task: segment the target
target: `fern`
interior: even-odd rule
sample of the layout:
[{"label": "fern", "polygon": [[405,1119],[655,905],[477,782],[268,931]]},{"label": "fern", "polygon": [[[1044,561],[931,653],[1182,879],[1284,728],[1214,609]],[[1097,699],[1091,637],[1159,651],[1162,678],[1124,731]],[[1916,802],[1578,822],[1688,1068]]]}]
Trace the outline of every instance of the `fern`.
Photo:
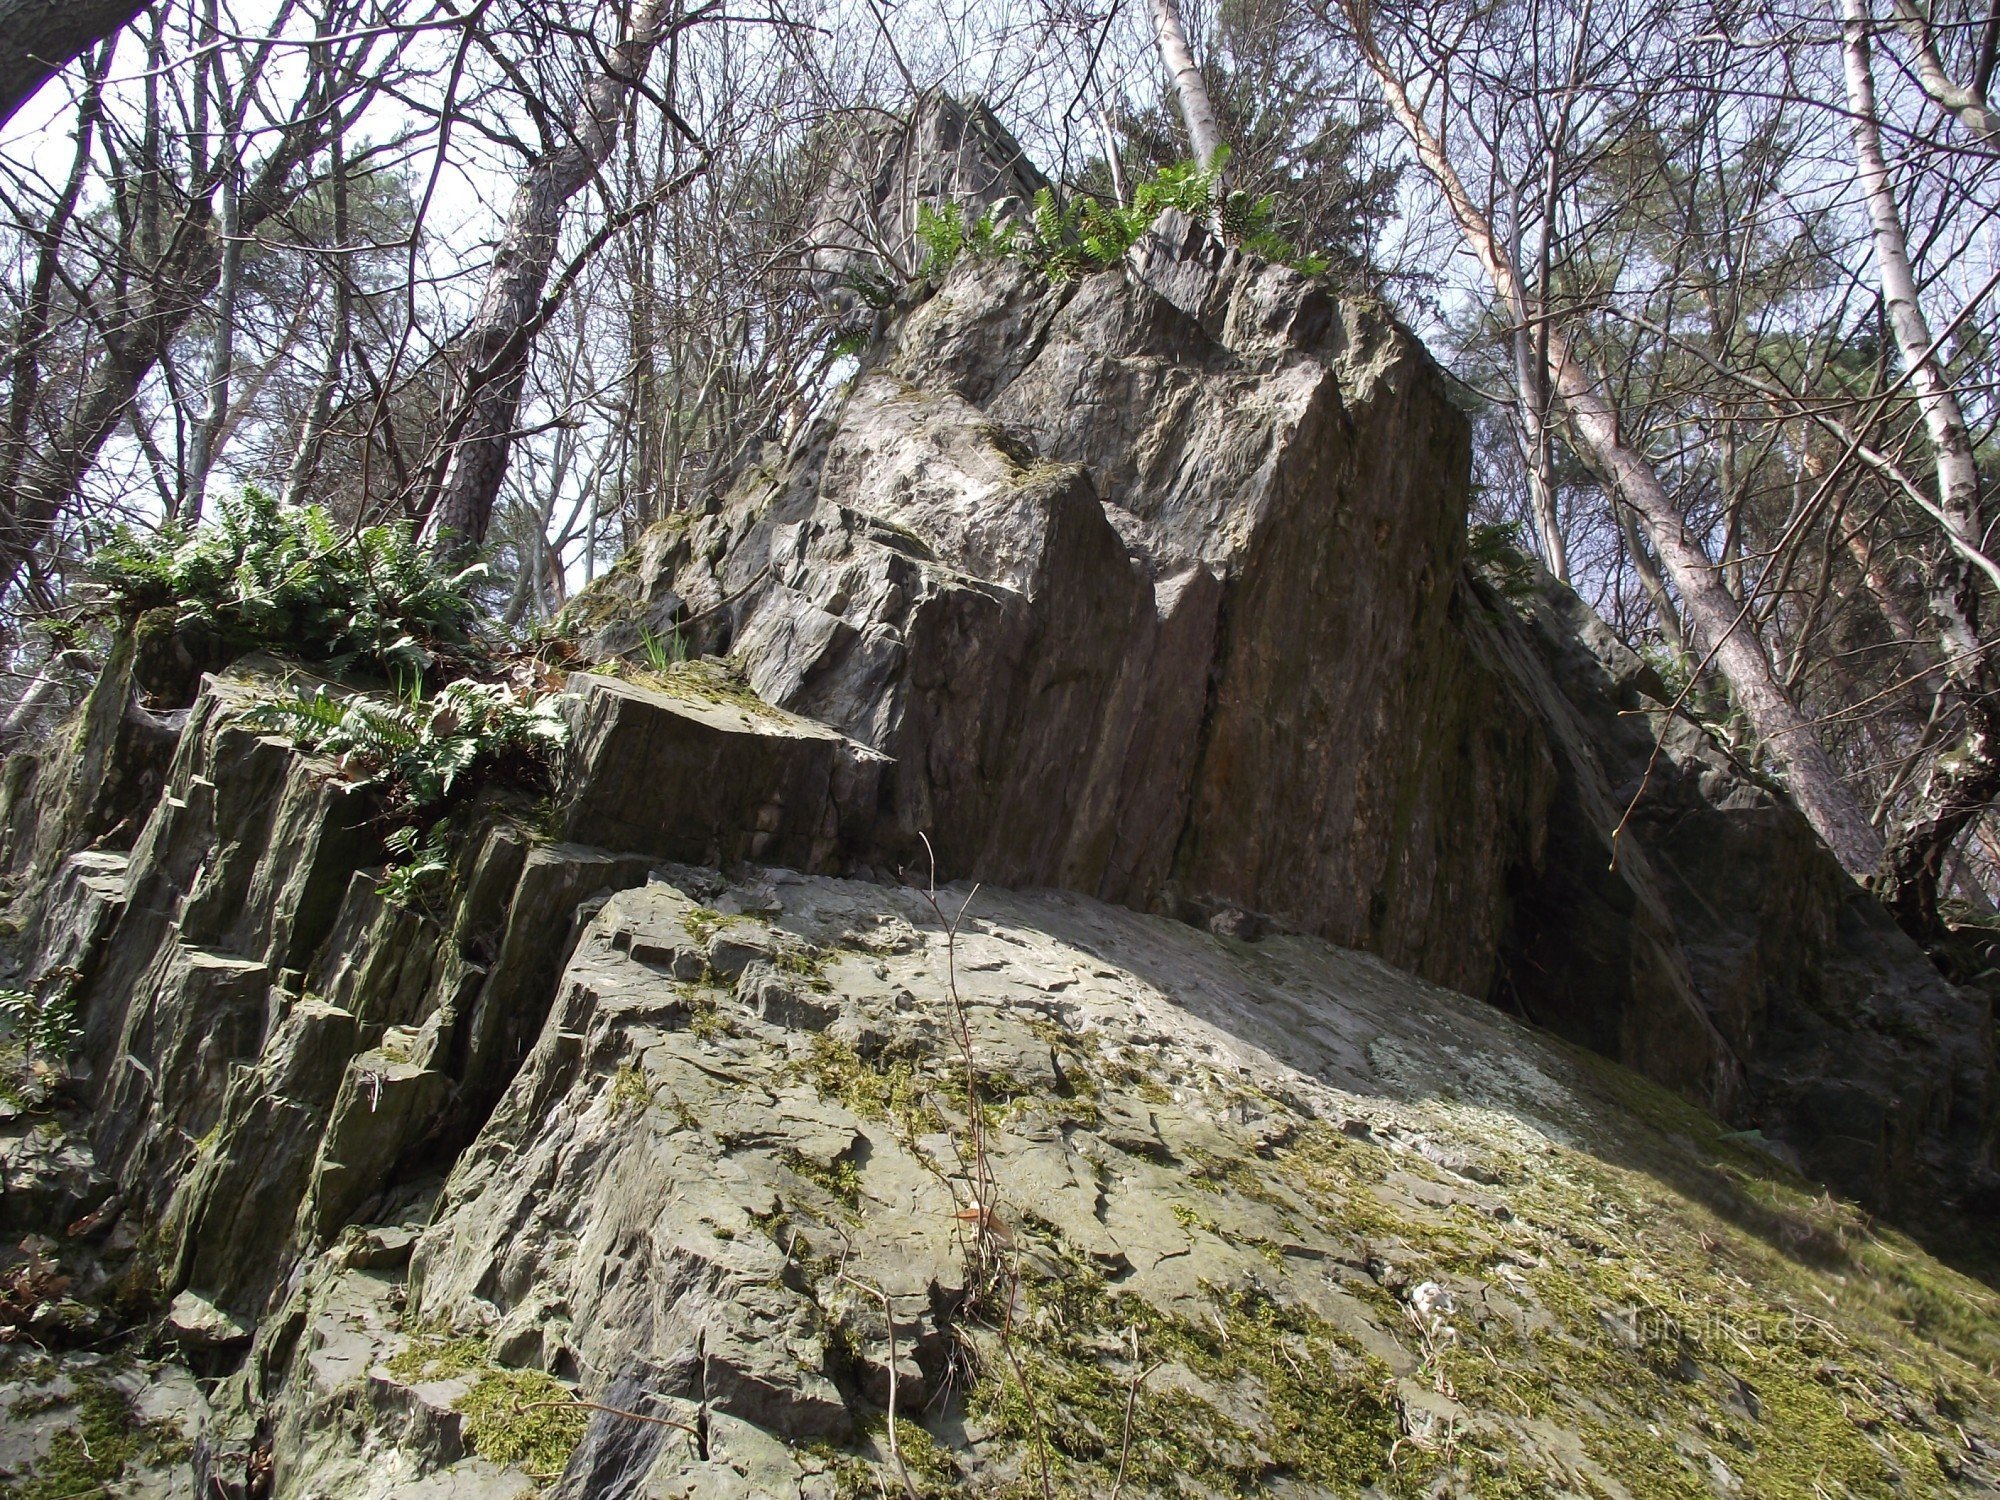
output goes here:
[{"label": "fern", "polygon": [[407,826],[390,835],[385,844],[391,859],[375,892],[397,907],[428,909],[433,891],[449,873],[450,857],[449,829],[445,820],[440,820],[421,835],[415,825]]},{"label": "fern", "polygon": [[377,524],[349,538],[320,506],[286,507],[255,487],[219,503],[211,520],[196,527],[170,520],[151,533],[121,527],[90,561],[90,573],[104,591],[103,611],[128,618],[156,609],[172,609],[175,629],[200,628],[240,651],[268,646],[340,670],[357,663],[405,677],[428,672],[437,656],[474,654],[472,586],[484,569],[443,570],[407,524]]},{"label": "fern", "polygon": [[963,206],[951,202],[943,210],[926,203],[918,207],[916,234],[926,253],[918,274],[928,276],[940,275],[955,263],[966,248],[967,234]]},{"label": "fern", "polygon": [[1020,226],[1012,221],[1002,222],[991,210],[968,222],[963,204],[948,202],[941,206],[921,204],[918,209],[916,234],[926,253],[917,273],[923,277],[940,277],[967,254],[981,260],[1000,259],[1012,253]]},{"label": "fern", "polygon": [[1680,702],[1688,696],[1692,674],[1692,663],[1686,655],[1663,643],[1643,645],[1638,653],[1654,670],[1660,679],[1665,697],[1663,701],[1670,703]]},{"label": "fern", "polygon": [[31,1061],[38,1058],[59,1068],[66,1064],[82,1034],[73,984],[65,982],[52,994],[43,998],[21,989],[0,989],[0,1022]]},{"label": "fern", "polygon": [[1038,190],[1025,215],[1000,222],[991,211],[968,224],[962,204],[919,205],[916,234],[925,251],[919,275],[938,278],[967,256],[982,260],[1013,258],[1028,262],[1054,282],[1118,263],[1166,210],[1216,217],[1224,233],[1252,254],[1313,274],[1323,273],[1328,263],[1322,257],[1307,255],[1278,232],[1276,200],[1233,191],[1217,199],[1228,155],[1225,148],[1206,169],[1188,161],[1159,168],[1152,178],[1136,183],[1129,208],[1082,195],[1063,203],[1048,186]]},{"label": "fern", "polygon": [[297,696],[276,702],[259,705],[248,716],[257,727],[278,728],[302,743],[321,742],[340,727],[347,713],[345,701],[332,697],[321,687],[310,698]]},{"label": "fern", "polygon": [[344,774],[359,783],[382,786],[393,813],[408,820],[384,841],[390,858],[377,892],[397,906],[425,906],[428,893],[449,869],[447,818],[420,816],[453,800],[478,779],[497,776],[545,792],[555,781],[569,732],[552,699],[505,686],[462,680],[451,683],[427,701],[415,687],[401,700],[358,693],[338,698],[321,688],[253,706],[242,717],[250,726],[284,734],[299,745],[337,758]]},{"label": "fern", "polygon": [[983,259],[992,259],[1011,253],[1018,234],[1018,225],[1011,220],[1002,222],[993,211],[988,211],[972,223],[967,235],[966,248]]},{"label": "fern", "polygon": [[550,698],[516,692],[505,685],[460,681],[451,683],[428,701],[413,694],[407,702],[363,694],[336,698],[320,687],[310,696],[296,694],[250,708],[243,717],[250,726],[283,733],[302,746],[336,758],[347,775],[361,783],[383,785],[394,805],[415,811],[449,800],[478,769],[490,769],[545,789],[553,780],[567,737],[567,726]]},{"label": "fern", "polygon": [[1516,520],[1491,523],[1474,523],[1468,526],[1467,561],[1479,572],[1486,576],[1502,595],[1517,603],[1530,598],[1538,592],[1534,568],[1528,558],[1522,523]]}]

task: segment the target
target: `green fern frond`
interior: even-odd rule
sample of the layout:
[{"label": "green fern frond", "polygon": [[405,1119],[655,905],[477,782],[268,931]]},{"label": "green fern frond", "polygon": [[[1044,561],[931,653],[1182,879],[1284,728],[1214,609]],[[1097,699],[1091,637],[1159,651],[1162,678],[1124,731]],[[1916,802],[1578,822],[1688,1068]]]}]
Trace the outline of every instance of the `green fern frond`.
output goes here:
[{"label": "green fern frond", "polygon": [[1031,265],[1054,282],[1118,263],[1167,209],[1216,219],[1223,231],[1251,253],[1317,275],[1327,268],[1323,258],[1307,255],[1277,232],[1277,207],[1272,196],[1254,197],[1242,192],[1220,193],[1229,158],[1224,147],[1206,168],[1189,161],[1166,165],[1134,185],[1129,207],[1084,196],[1063,200],[1049,186],[1037,190],[1025,216],[1000,222],[991,211],[968,224],[962,204],[920,205],[916,233],[926,252],[920,274],[937,277],[968,255],[984,260],[1014,257]]},{"label": "green fern frond", "polygon": [[121,527],[92,558],[89,572],[105,593],[100,612],[130,618],[154,609],[171,609],[179,627],[198,627],[237,649],[273,648],[314,662],[355,659],[383,669],[428,669],[435,654],[477,655],[471,587],[481,575],[470,570],[445,575],[406,522],[370,526],[351,539],[321,506],[287,507],[253,487],[219,502],[209,520],[196,528],[170,521],[151,533]]}]

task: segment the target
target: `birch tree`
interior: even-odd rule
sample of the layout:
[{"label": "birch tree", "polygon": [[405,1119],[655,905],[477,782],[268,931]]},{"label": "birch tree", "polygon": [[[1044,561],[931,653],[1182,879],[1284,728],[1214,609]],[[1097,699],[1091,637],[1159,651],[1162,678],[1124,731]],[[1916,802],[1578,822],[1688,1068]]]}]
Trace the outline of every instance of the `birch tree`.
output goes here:
[{"label": "birch tree", "polygon": [[1968,74],[1956,75],[1945,64],[1932,16],[1913,0],[1891,0],[1898,26],[1910,49],[1915,76],[1930,99],[1957,119],[1974,141],[1989,151],[2000,152],[2000,113],[1990,101],[1989,92],[2000,52],[2000,7],[1990,7],[1983,23],[1976,28],[1977,41]]},{"label": "birch tree", "polygon": [[2000,569],[1986,552],[1982,478],[1971,433],[1924,308],[1883,143],[1874,82],[1868,0],[1841,0],[1841,50],[1858,184],[1865,203],[1886,318],[1929,439],[1937,495],[1923,504],[1942,532],[1931,566],[1930,603],[1944,644],[1947,678],[1962,700],[1964,724],[1955,753],[1938,761],[1927,790],[1927,808],[1890,848],[1885,895],[1906,926],[1919,933],[1937,930],[1936,893],[1945,857],[1961,833],[2000,795],[2000,703],[1981,617],[1983,580],[2000,584]]},{"label": "birch tree", "polygon": [[1194,58],[1176,0],[1151,0],[1154,28],[1159,53],[1170,78],[1196,161],[1204,168],[1213,167],[1223,143],[1209,91]]},{"label": "birch tree", "polygon": [[[1746,717],[1784,774],[1794,798],[1820,836],[1850,873],[1866,879],[1878,872],[1885,843],[1816,736],[1815,726],[1782,683],[1764,644],[1747,622],[1748,608],[1728,590],[1718,566],[1689,533],[1684,516],[1646,454],[1625,441],[1619,415],[1601,381],[1553,318],[1545,317],[1539,338],[1548,385],[1571,440],[1619,506],[1627,507],[1680,597],[1696,644],[1712,659]],[[1442,138],[1413,101],[1407,85],[1382,48],[1364,0],[1340,0],[1345,27],[1411,144],[1415,157],[1438,189],[1469,250],[1480,264],[1501,304],[1522,322],[1528,317],[1530,295],[1504,242],[1459,175]]]}]

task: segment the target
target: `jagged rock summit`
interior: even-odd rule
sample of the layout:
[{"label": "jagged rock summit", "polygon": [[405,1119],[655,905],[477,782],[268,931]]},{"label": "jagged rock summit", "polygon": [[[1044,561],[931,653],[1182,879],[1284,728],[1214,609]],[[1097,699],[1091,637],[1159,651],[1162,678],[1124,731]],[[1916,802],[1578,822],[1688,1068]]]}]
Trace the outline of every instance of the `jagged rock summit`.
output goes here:
[{"label": "jagged rock summit", "polygon": [[[1423,349],[1381,312],[1167,215],[1120,266],[1056,283],[1020,262],[969,263],[902,294],[825,421],[749,468],[708,509],[658,527],[575,609],[564,781],[544,806],[492,787],[465,810],[442,895],[402,905],[385,895],[374,793],[245,716],[296,669],[259,657],[169,688],[140,644],[121,641],[70,746],[10,761],[0,815],[29,973],[70,976],[85,1017],[81,1099],[33,1086],[0,1110],[1,1221],[29,1247],[0,1290],[0,1314],[50,1347],[1,1346],[0,1496],[96,1492],[305,1497],[1052,1495],[1886,1496],[2000,1493],[2000,1299],[1836,1191],[1929,1232],[1976,1225],[1994,1176],[1992,1002],[1948,985],[1837,868],[1781,793],[1666,705],[1658,683],[1571,594],[1519,565],[1467,565],[1465,425]],[[966,167],[991,118],[963,110],[933,130],[977,194],[1026,179]],[[637,667],[642,642],[680,636],[696,660]],[[921,152],[870,191],[928,192]]]}]

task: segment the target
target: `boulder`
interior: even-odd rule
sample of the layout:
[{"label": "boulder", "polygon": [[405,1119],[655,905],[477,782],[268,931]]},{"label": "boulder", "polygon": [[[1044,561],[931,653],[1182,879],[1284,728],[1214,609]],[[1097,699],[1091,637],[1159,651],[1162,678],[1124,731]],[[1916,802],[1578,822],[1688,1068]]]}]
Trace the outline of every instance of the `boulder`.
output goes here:
[{"label": "boulder", "polygon": [[698,650],[735,659],[761,698],[824,723],[891,758],[879,781],[873,859],[907,865],[927,834],[944,871],[1017,885],[1053,883],[1135,906],[1201,916],[1226,906],[1361,946],[1473,991],[1489,983],[1504,921],[1509,868],[1531,851],[1554,778],[1533,730],[1457,629],[1467,435],[1435,368],[1414,341],[1376,314],[1295,273],[1238,255],[1177,216],[1161,222],[1124,268],[1052,286],[1025,265],[966,263],[892,326],[827,428],[743,479],[712,512],[664,526],[576,613],[606,652],[684,621]]},{"label": "boulder", "polygon": [[695,663],[641,683],[581,673],[570,682],[566,705],[571,731],[561,792],[563,837],[576,844],[698,863],[756,859],[810,869],[826,868],[840,849],[839,792],[854,781],[856,768],[879,765],[882,758],[818,723],[775,708],[715,667]]},{"label": "boulder", "polygon": [[175,1297],[167,1312],[166,1332],[186,1348],[203,1351],[226,1349],[248,1343],[252,1331],[220,1309],[194,1293],[183,1291]]}]

